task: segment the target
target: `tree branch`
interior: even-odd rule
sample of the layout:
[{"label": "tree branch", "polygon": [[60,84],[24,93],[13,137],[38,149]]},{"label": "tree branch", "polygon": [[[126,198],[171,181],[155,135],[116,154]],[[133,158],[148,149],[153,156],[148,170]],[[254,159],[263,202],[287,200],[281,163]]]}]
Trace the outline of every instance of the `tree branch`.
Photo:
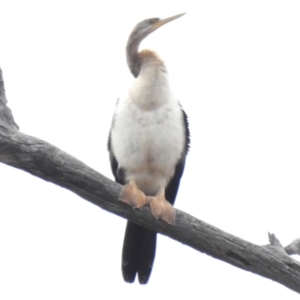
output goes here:
[{"label": "tree branch", "polygon": [[0,162],[25,171],[33,175],[72,191],[83,198],[108,211],[148,228],[156,231],[193,248],[244,270],[252,272],[278,282],[295,291],[300,293],[300,263],[287,255],[299,253],[299,239],[284,249],[274,235],[269,235],[270,245],[260,246],[245,241],[197,219],[179,210],[176,210],[176,223],[173,227],[164,222],[155,220],[151,214],[148,206],[141,209],[134,210],[125,204],[118,201],[121,186],[95,171],[75,158],[46,142],[19,132],[10,110],[6,105],[6,100],[1,69],[0,72]]}]

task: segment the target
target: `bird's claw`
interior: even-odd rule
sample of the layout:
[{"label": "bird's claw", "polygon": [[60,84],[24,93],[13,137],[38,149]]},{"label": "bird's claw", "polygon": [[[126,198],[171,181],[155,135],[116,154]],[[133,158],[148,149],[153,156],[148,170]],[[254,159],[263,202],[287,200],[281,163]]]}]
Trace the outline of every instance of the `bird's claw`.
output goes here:
[{"label": "bird's claw", "polygon": [[130,182],[130,183],[124,186],[123,187],[119,196],[118,200],[127,204],[134,208],[140,208],[148,203],[148,200],[145,194],[140,190],[138,188],[134,182]]},{"label": "bird's claw", "polygon": [[166,222],[171,225],[175,225],[175,210],[173,206],[166,200],[164,196],[159,196],[153,197],[149,196],[146,198],[148,198],[147,202],[149,202],[152,214],[156,219],[160,219],[165,221]]}]

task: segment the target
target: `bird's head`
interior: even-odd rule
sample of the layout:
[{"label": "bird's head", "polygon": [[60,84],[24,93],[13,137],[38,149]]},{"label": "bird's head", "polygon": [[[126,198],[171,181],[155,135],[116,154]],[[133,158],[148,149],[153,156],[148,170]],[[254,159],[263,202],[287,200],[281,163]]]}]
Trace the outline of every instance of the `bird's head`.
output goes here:
[{"label": "bird's head", "polygon": [[165,19],[155,18],[147,19],[140,22],[136,25],[129,37],[126,49],[127,55],[127,60],[129,68],[132,74],[137,77],[140,71],[142,62],[140,56],[139,58],[138,51],[139,45],[143,39],[153,32],[157,29],[166,24],[184,15],[186,13],[182,13]]},{"label": "bird's head", "polygon": [[168,18],[163,19],[157,18],[152,18],[144,20],[138,23],[133,30],[130,36],[129,40],[134,40],[140,42],[146,37],[157,29],[166,24],[184,15],[186,13],[182,13]]}]

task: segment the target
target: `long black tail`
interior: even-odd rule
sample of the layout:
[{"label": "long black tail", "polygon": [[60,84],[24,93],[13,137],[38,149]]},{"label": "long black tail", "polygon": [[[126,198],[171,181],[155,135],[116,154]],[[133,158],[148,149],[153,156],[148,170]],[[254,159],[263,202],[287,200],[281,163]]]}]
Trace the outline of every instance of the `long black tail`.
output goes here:
[{"label": "long black tail", "polygon": [[137,272],[138,274],[138,279],[141,284],[146,284],[148,281],[151,273],[154,260],[155,256],[156,246],[156,239],[157,233],[144,228],[140,226],[128,221],[125,234],[123,245],[122,260],[122,269],[123,277],[125,281],[130,283],[134,282]]}]

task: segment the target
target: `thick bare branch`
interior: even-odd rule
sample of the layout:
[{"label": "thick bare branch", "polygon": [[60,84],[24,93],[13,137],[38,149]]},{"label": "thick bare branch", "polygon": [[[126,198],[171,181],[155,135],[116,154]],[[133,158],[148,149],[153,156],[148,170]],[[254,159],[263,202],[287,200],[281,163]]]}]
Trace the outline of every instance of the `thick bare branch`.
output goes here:
[{"label": "thick bare branch", "polygon": [[199,251],[243,269],[276,281],[295,291],[300,293],[300,263],[292,259],[275,239],[270,238],[271,244],[266,246],[255,245],[222,231],[191,216],[176,209],[176,224],[171,226],[161,221],[155,220],[147,207],[133,211],[129,206],[118,201],[121,186],[100,174],[73,157],[46,142],[19,132],[13,120],[11,115],[7,114],[3,84],[0,88],[0,162],[23,170],[31,174],[70,190],[103,209],[170,237]]}]

